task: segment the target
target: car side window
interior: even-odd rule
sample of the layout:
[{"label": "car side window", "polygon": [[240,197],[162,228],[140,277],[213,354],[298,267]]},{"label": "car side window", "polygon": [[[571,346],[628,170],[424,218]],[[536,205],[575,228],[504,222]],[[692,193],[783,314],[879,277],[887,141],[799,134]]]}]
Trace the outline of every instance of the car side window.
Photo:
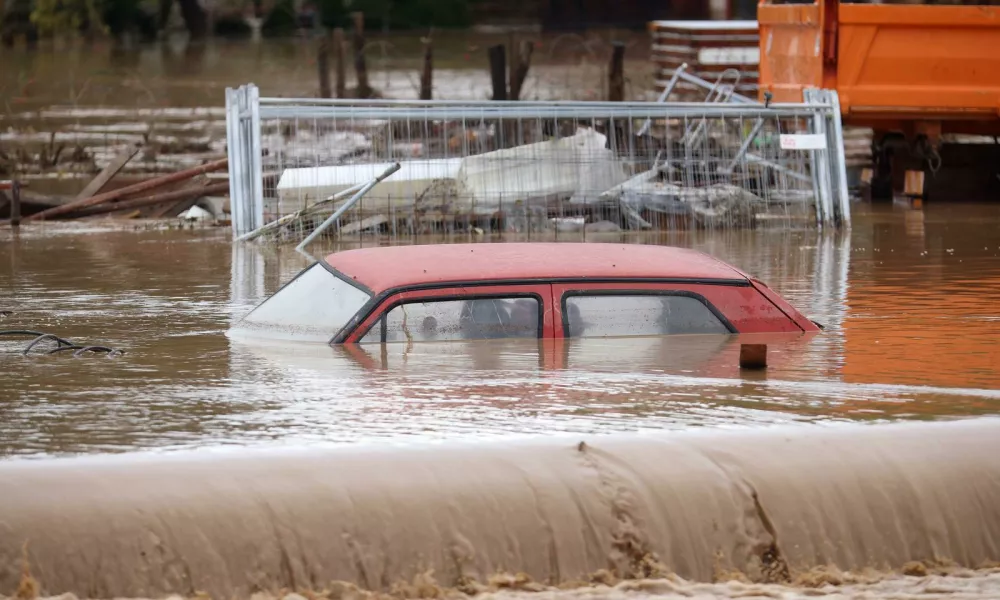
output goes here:
[{"label": "car side window", "polygon": [[[502,338],[538,338],[540,329],[538,299],[532,297],[510,298],[472,298],[457,300],[431,300],[401,304],[388,311],[385,316],[386,342],[427,341],[445,341]],[[359,343],[378,342],[381,335],[381,326],[377,322]]]},{"label": "car side window", "polygon": [[564,316],[567,337],[596,337],[645,336],[675,334],[728,334],[730,330],[701,299],[684,295],[596,294],[565,295]]}]

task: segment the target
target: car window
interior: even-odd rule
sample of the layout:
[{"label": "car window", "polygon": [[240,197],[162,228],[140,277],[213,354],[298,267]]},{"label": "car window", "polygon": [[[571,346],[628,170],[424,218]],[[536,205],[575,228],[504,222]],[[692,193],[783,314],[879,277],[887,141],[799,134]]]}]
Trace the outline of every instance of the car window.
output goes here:
[{"label": "car window", "polygon": [[381,343],[381,330],[382,318],[373,323],[369,330],[358,342],[362,344],[375,343]]},{"label": "car window", "polygon": [[235,328],[251,332],[300,340],[327,342],[371,299],[371,295],[355,287],[331,273],[319,262],[307,269],[247,315]]},{"label": "car window", "polygon": [[577,295],[566,295],[564,307],[564,316],[567,337],[601,337],[707,333],[722,334],[731,333],[726,325],[698,298],[680,295],[633,295],[623,294]]},{"label": "car window", "polygon": [[[474,339],[507,338],[537,338],[539,334],[539,304],[536,298],[471,298],[460,300],[433,300],[405,303],[391,309],[385,316],[386,342],[467,340]],[[359,343],[378,342],[381,330],[377,321]]]}]

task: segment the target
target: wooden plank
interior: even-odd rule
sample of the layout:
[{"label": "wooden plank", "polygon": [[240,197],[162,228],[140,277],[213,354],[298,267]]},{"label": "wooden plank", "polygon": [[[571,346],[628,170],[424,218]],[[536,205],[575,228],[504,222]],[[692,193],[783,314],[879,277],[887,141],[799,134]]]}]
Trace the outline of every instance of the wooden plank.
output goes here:
[{"label": "wooden plank", "polygon": [[100,192],[115,175],[137,154],[142,147],[136,144],[131,146],[113,158],[97,176],[87,184],[87,186],[75,197],[74,201],[77,201],[89,198]]},{"label": "wooden plank", "polygon": [[75,215],[87,216],[130,209],[141,208],[169,202],[175,202],[193,197],[198,198],[227,192],[230,185],[226,182],[194,187],[127,200],[114,204],[92,207],[74,212]]}]

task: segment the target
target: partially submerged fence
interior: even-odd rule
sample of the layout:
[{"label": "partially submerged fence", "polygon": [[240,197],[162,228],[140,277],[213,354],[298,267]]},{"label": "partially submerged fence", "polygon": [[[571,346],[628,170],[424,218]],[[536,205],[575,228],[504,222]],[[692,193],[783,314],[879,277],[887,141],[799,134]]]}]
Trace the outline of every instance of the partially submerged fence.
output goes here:
[{"label": "partially submerged fence", "polygon": [[[683,103],[368,101],[261,98],[255,85],[226,91],[233,232],[240,237],[284,216],[280,233],[298,241],[349,197],[344,191],[354,190],[399,161],[401,169],[374,187],[340,218],[336,234],[343,237],[373,232],[397,237],[432,233],[476,235],[491,231],[580,237],[592,232],[675,227],[750,227],[765,224],[834,226],[850,222],[839,108],[835,92],[810,91],[804,103],[766,106],[732,93],[722,95],[725,102]],[[290,218],[305,208],[309,218]],[[307,210],[319,202],[325,211]]]}]

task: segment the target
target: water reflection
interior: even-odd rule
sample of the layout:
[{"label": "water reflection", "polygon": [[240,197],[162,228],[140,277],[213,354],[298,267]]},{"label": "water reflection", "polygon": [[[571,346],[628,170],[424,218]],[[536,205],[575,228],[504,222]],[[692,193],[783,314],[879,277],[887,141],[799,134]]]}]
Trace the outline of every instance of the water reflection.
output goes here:
[{"label": "water reflection", "polygon": [[8,456],[234,444],[321,442],[334,443],[361,440],[593,432],[700,426],[759,426],[787,422],[940,418],[995,413],[998,407],[1000,316],[993,300],[1000,291],[1000,212],[997,208],[950,206],[921,211],[922,234],[913,235],[911,210],[888,206],[860,212],[850,235],[823,235],[806,231],[678,232],[625,238],[631,242],[672,244],[705,250],[758,276],[827,329],[815,335],[768,338],[770,368],[764,373],[741,373],[737,361],[739,339],[727,335],[605,340],[451,342],[347,349],[324,346],[261,345],[228,340],[224,331],[309,262],[291,249],[233,248],[224,232],[65,233],[27,228],[18,240],[0,236],[0,309],[15,313],[0,320],[0,329],[26,327],[126,348],[124,358],[17,355],[22,343],[0,340],[0,452]]}]

